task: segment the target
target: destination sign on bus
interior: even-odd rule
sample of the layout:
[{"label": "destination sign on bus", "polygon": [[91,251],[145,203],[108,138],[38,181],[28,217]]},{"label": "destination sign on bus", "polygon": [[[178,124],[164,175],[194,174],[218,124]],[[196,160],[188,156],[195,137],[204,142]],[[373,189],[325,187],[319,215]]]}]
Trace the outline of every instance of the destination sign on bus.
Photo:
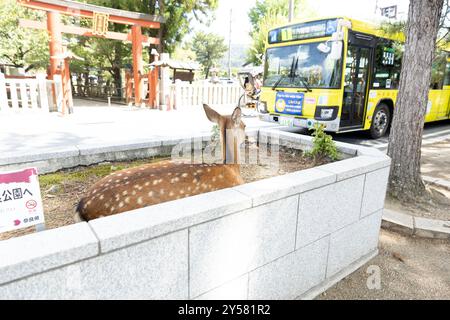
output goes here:
[{"label": "destination sign on bus", "polygon": [[331,36],[335,32],[337,31],[337,18],[332,20],[326,20],[316,21],[293,25],[273,30],[269,32],[269,40],[268,38],[270,44],[281,42],[323,37]]}]

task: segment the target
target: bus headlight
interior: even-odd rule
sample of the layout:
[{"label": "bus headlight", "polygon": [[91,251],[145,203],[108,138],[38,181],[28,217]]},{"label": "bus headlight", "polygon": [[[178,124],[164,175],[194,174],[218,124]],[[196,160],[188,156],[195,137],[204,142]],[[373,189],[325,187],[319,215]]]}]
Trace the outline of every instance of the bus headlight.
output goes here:
[{"label": "bus headlight", "polygon": [[332,120],[336,119],[338,111],[338,107],[321,106],[317,106],[316,108],[315,117],[316,120]]}]

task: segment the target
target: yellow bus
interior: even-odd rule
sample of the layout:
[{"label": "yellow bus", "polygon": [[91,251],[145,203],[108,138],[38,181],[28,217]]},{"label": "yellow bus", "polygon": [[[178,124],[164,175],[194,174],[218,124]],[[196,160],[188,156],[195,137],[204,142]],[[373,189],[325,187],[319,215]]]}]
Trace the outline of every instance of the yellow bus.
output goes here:
[{"label": "yellow bus", "polygon": [[[345,132],[363,130],[368,130],[373,138],[378,138],[384,135],[389,128],[398,91],[401,66],[401,47],[404,40],[404,34],[387,35],[378,27],[365,22],[343,17],[307,21],[283,26],[269,31],[268,44],[265,55],[264,77],[259,106],[259,116],[262,121],[276,122],[281,125],[302,128],[310,128],[317,122],[324,125],[325,131],[332,132]],[[440,83],[434,83],[429,95],[425,121],[430,122],[450,118],[450,64],[448,61],[445,73]]]}]

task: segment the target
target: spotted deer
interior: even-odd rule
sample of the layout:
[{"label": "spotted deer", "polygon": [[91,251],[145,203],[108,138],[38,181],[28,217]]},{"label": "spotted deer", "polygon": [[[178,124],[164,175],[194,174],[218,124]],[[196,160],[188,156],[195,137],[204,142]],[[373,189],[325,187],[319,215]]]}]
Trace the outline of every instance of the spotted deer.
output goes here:
[{"label": "spotted deer", "polygon": [[221,115],[204,103],[203,108],[209,120],[218,124],[220,131],[220,138],[223,163],[203,164],[182,163],[170,160],[147,164],[138,167],[121,170],[104,177],[93,185],[79,203],[76,210],[78,214],[74,217],[77,221],[84,220],[88,221],[97,218],[116,214],[160,203],[204,193],[235,186],[244,183],[240,173],[239,156],[239,147],[245,140],[245,125],[241,119],[241,109],[237,106],[231,115],[225,116]]}]

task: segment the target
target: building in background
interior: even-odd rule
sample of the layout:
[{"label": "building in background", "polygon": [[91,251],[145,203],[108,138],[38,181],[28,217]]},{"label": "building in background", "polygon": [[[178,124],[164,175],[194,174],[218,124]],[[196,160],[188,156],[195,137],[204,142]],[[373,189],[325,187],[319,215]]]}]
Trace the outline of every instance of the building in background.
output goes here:
[{"label": "building in background", "polygon": [[401,21],[405,21],[407,20],[409,4],[409,0],[376,0],[375,9],[376,20],[384,20]]}]

